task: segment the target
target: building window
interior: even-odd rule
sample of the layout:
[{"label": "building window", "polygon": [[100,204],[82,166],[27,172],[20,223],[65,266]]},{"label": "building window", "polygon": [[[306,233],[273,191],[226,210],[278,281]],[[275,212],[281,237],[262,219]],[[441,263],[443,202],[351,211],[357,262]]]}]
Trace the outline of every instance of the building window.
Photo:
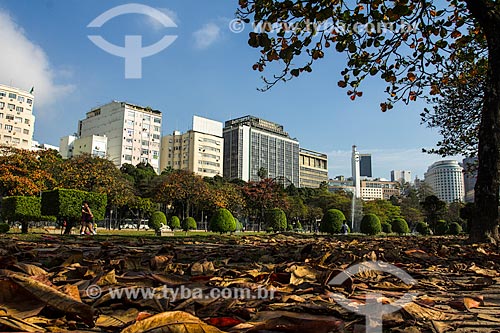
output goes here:
[{"label": "building window", "polygon": [[149,150],[147,149],[142,149],[141,152],[141,154],[146,155],[148,155],[149,154]]},{"label": "building window", "polygon": [[3,119],[4,115],[3,113],[0,113],[0,119]]},{"label": "building window", "polygon": [[12,140],[13,143],[15,144],[19,144],[20,142],[20,138],[15,138],[15,136]]},{"label": "building window", "polygon": [[160,132],[160,127],[158,126],[154,126],[154,131],[156,132]]},{"label": "building window", "polygon": [[17,97],[18,96],[14,93],[9,93],[9,98],[12,99],[16,99]]},{"label": "building window", "polygon": [[24,102],[25,100],[26,99],[22,96],[18,96],[18,101],[20,102]]},{"label": "building window", "polygon": [[144,115],[143,117],[143,121],[148,122],[150,122],[151,117],[147,115]]},{"label": "building window", "polygon": [[23,129],[23,134],[28,135],[29,134],[29,130],[25,129]]},{"label": "building window", "polygon": [[25,119],[24,123],[29,125],[30,124],[30,120],[29,119]]},{"label": "building window", "polygon": [[22,123],[23,118],[19,117],[15,117],[15,121],[19,123]]},{"label": "building window", "polygon": [[10,110],[14,110],[15,109],[15,105],[13,104],[8,104],[8,109]]},{"label": "building window", "polygon": [[152,138],[154,139],[158,139],[159,140],[160,139],[160,135],[158,134],[153,134]]},{"label": "building window", "polygon": [[14,127],[14,131],[17,133],[20,133],[21,132],[21,128],[19,127]]},{"label": "building window", "polygon": [[124,155],[124,159],[127,161],[132,161],[132,156],[130,155]]},{"label": "building window", "polygon": [[154,123],[156,123],[160,124],[161,123],[161,119],[159,118],[154,118]]},{"label": "building window", "polygon": [[23,112],[24,108],[23,110],[23,107],[18,107],[20,106],[16,107],[16,111],[19,112]]},{"label": "building window", "polygon": [[14,116],[10,115],[6,115],[5,119],[6,118],[8,120],[14,120]]},{"label": "building window", "polygon": [[0,109],[3,109],[5,107],[5,103],[4,102],[0,102]]},{"label": "building window", "polygon": [[128,117],[133,118],[135,117],[135,112],[133,111],[128,111],[127,114]]},{"label": "building window", "polygon": [[32,101],[33,103],[32,99],[27,99],[27,103],[30,105],[32,105]]},{"label": "building window", "polygon": [[6,92],[4,91],[0,91],[0,97],[5,97],[6,96]]},{"label": "building window", "polygon": [[12,125],[6,125],[4,126],[5,130],[10,131],[12,131],[13,127]]}]

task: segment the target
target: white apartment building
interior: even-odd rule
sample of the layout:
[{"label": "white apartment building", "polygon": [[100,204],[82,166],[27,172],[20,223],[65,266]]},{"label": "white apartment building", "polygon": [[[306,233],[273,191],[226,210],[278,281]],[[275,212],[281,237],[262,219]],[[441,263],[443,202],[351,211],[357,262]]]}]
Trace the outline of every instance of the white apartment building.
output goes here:
[{"label": "white apartment building", "polygon": [[0,144],[25,149],[31,149],[33,140],[35,116],[33,114],[34,97],[32,93],[13,87],[0,84]]},{"label": "white apartment building", "polygon": [[91,136],[80,138],[75,137],[77,136],[66,136],[60,139],[60,145],[59,150],[62,158],[66,159],[84,154],[88,154],[94,157],[106,158],[107,146],[107,137],[103,136],[91,135]]},{"label": "white apartment building", "polygon": [[125,102],[114,101],[105,105],[93,109],[85,115],[87,118],[79,121],[78,135],[81,138],[89,137],[94,135],[107,137],[107,158],[114,162],[117,167],[121,167],[124,164],[129,164],[136,165],[140,163],[149,163],[159,174],[160,168],[160,147],[161,137],[162,115],[160,111],[145,107]]},{"label": "white apartment building", "polygon": [[223,172],[223,161],[224,141],[222,135],[222,123],[217,121],[212,120],[197,116],[193,116],[193,120],[192,129],[182,134],[178,131],[174,131],[172,135],[167,135],[162,138],[161,150],[160,169],[162,171],[170,167],[174,169],[185,170],[193,172],[203,177],[213,177],[217,175],[222,176]]},{"label": "white apartment building", "polygon": [[425,183],[429,184],[438,198],[449,203],[457,201],[464,201],[464,182],[463,169],[456,160],[445,160],[436,162],[430,166],[425,174]]}]

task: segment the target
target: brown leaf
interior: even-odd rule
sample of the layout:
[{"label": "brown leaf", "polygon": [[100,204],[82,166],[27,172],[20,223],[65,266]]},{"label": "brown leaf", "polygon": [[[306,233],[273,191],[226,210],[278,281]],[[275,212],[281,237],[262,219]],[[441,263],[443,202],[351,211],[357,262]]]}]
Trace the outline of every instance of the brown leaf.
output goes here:
[{"label": "brown leaf", "polygon": [[139,312],[137,309],[132,308],[127,310],[115,310],[109,314],[101,314],[98,318],[96,322],[96,327],[113,328],[122,328],[132,323],[136,318]]},{"label": "brown leaf", "polygon": [[21,319],[17,318],[13,316],[5,315],[0,315],[0,324],[10,328],[17,331],[30,332],[45,332],[47,331],[43,328],[39,326],[32,324],[29,323]]},{"label": "brown leaf", "polygon": [[44,302],[50,306],[65,313],[77,315],[89,326],[93,326],[93,320],[94,310],[89,305],[76,301],[69,296],[53,288],[47,286],[33,279],[17,275],[13,275],[9,278],[15,283],[38,299]]},{"label": "brown leaf", "polygon": [[169,312],[164,312],[144,319],[133,324],[122,330],[122,333],[140,333],[144,332],[153,333],[221,333],[223,332],[213,326],[206,324],[198,318],[186,312],[178,311],[173,311]]}]

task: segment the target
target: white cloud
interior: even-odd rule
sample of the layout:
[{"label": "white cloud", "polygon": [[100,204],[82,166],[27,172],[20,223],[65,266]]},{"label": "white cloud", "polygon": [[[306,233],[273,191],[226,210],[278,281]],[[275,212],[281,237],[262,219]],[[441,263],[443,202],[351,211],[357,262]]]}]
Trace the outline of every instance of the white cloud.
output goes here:
[{"label": "white cloud", "polygon": [[221,31],[218,25],[214,23],[207,23],[200,29],[194,32],[193,36],[195,40],[195,47],[199,49],[205,49],[212,45],[221,35]]},{"label": "white cloud", "polygon": [[[58,70],[54,69],[50,64],[47,56],[43,49],[28,39],[24,30],[14,22],[13,18],[8,14],[4,12],[0,12],[0,39],[5,46],[0,53],[0,82],[7,85],[11,85],[28,91],[34,86],[35,104],[35,108],[46,108],[73,90],[73,86],[69,85],[62,85],[55,82],[58,75]],[[68,70],[64,68],[64,70],[67,76]]]},{"label": "white cloud", "polygon": [[[428,167],[433,163],[440,160],[457,160],[461,163],[463,156],[455,156],[443,158],[437,155],[431,155],[424,153],[419,149],[357,149],[362,153],[368,153],[372,155],[372,169],[374,177],[386,178],[390,178],[390,170],[411,170],[413,179],[416,175],[422,180]],[[347,177],[351,177],[351,151],[346,151],[339,150],[328,153],[329,161],[329,176],[332,178],[338,175],[343,175]]]},{"label": "white cloud", "polygon": [[[149,15],[145,15],[145,20],[148,26],[149,27],[153,29],[155,31],[160,31],[164,29],[166,29],[164,25],[154,17]],[[174,11],[168,8],[155,8],[162,12],[166,14],[176,25],[179,25],[180,21],[178,14]]]}]

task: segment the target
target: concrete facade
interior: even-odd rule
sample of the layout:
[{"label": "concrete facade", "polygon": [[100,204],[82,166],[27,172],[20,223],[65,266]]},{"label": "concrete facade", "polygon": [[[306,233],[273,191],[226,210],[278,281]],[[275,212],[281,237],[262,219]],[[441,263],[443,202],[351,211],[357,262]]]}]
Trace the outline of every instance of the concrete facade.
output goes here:
[{"label": "concrete facade", "polygon": [[425,174],[425,181],[433,190],[436,195],[439,199],[449,203],[457,201],[464,201],[465,194],[464,187],[464,180],[463,169],[456,160],[445,160],[436,162],[430,166]]},{"label": "concrete facade", "polygon": [[107,158],[111,160],[117,167],[121,167],[124,163],[135,165],[142,163],[149,163],[158,174],[160,171],[160,149],[161,137],[162,115],[160,111],[145,107],[123,102],[114,101],[105,105],[93,109],[85,115],[87,118],[79,121],[78,135],[81,138],[89,137],[94,135],[107,137]]},{"label": "concrete facade", "polygon": [[299,156],[300,170],[299,169],[300,187],[303,188],[319,188],[322,182],[328,182],[328,156],[325,154],[306,149],[300,148],[299,152]]},{"label": "concrete facade", "polygon": [[213,177],[217,175],[223,176],[223,161],[224,141],[222,135],[222,123],[212,120],[196,116],[194,116],[192,130],[182,134],[178,131],[174,131],[172,135],[167,135],[162,138],[160,168],[162,171],[169,167],[193,172],[203,177]]},{"label": "concrete facade", "polygon": [[0,144],[6,145],[18,148],[30,150],[32,148],[33,142],[35,116],[33,115],[34,95],[29,92],[13,87],[0,84]]},{"label": "concrete facade", "polygon": [[291,138],[281,125],[262,119],[252,116],[246,116],[224,122],[226,123],[223,131],[224,139],[224,177],[231,179],[237,178],[246,181],[256,181],[260,180],[258,173],[261,168],[265,169],[269,178],[278,179],[283,180],[285,184],[293,183],[296,187],[300,187],[299,174],[299,141]]}]

